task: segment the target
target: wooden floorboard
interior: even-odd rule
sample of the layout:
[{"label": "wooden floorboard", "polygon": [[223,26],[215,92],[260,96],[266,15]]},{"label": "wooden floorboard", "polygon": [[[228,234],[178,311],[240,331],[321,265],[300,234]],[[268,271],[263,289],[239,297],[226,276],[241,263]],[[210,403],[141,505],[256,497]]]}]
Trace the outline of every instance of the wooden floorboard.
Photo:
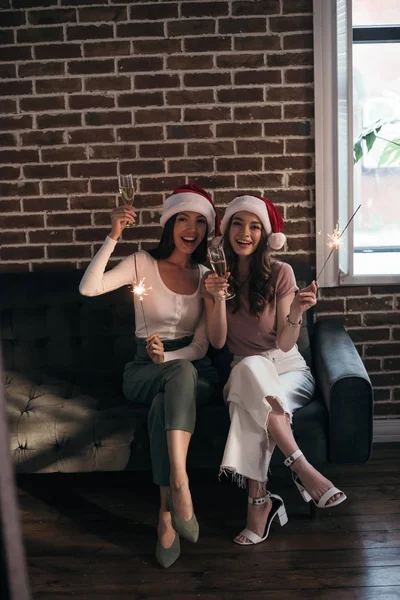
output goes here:
[{"label": "wooden floorboard", "polygon": [[234,545],[231,538],[242,528],[246,505],[246,494],[226,480],[219,482],[213,472],[192,473],[192,492],[201,529],[200,541],[195,545],[182,541],[182,555],[169,570],[160,569],[154,559],[158,494],[147,474],[124,473],[32,476],[18,476],[18,496],[33,600],[146,600],[221,600],[400,600],[400,444],[382,444],[375,447],[371,460],[365,465],[329,465],[323,470],[347,495],[349,500],[334,509],[318,511],[318,519],[309,519],[309,505],[304,503],[291,481],[288,469],[273,468],[271,489],[284,497],[290,521],[282,528],[274,524],[267,542],[250,548]]}]

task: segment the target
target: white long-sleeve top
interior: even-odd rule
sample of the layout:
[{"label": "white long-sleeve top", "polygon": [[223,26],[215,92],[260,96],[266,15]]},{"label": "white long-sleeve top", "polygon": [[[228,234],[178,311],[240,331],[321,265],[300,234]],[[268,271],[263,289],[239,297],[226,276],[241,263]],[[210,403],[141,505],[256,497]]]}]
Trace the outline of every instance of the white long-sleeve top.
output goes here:
[{"label": "white long-sleeve top", "polygon": [[[148,333],[146,331],[141,302],[137,296],[133,296],[135,310],[136,336],[142,339],[157,332],[162,341],[171,340],[193,335],[191,344],[178,350],[163,353],[165,362],[177,359],[186,359],[192,361],[202,358],[206,354],[209,344],[207,332],[204,302],[200,293],[200,284],[203,274],[208,270],[205,266],[199,265],[199,280],[196,292],[190,295],[179,294],[172,291],[162,281],[158,266],[158,262],[145,251],[141,251],[131,255],[124,259],[112,269],[105,273],[105,268],[117,242],[108,236],[105,241],[87,268],[81,281],[79,288],[80,293],[85,296],[97,296],[114,290],[124,285],[134,285],[135,281],[145,279],[144,284],[149,294],[143,297],[143,308],[145,315]],[[135,272],[135,255],[137,272]]]}]

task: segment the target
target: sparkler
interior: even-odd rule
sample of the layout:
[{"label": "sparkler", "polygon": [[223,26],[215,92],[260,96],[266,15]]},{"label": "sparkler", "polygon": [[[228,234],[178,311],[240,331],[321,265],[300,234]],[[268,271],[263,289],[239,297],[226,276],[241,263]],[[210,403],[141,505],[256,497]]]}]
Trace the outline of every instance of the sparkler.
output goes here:
[{"label": "sparkler", "polygon": [[138,280],[137,276],[136,254],[134,255],[135,265],[136,278],[133,283],[133,287],[132,291],[134,296],[138,297],[141,304],[143,317],[145,326],[146,333],[146,337],[148,337],[148,331],[146,319],[144,310],[143,301],[144,296],[148,295],[148,290],[152,289],[151,287],[147,288],[144,284],[145,278]]},{"label": "sparkler", "polygon": [[342,239],[341,239],[343,235],[358,211],[361,207],[361,203],[357,208],[344,228],[342,232],[339,232],[338,225],[337,225],[332,234],[328,234],[329,241],[328,246],[332,248],[326,259],[324,263],[315,280],[317,282],[327,263],[330,257],[334,251],[336,249],[340,246]]}]

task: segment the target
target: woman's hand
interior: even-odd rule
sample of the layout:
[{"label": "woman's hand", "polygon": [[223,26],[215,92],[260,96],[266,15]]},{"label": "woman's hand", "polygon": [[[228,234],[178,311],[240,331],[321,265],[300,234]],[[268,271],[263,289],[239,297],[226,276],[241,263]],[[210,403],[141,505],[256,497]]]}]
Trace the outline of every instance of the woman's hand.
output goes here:
[{"label": "woman's hand", "polygon": [[115,240],[118,240],[121,234],[127,223],[134,224],[136,215],[132,206],[128,205],[123,205],[116,208],[111,211],[111,221],[112,227],[111,232],[108,236]]},{"label": "woman's hand", "polygon": [[164,348],[163,344],[160,339],[158,334],[154,334],[146,338],[146,350],[148,354],[152,361],[156,364],[162,364],[164,361]]},{"label": "woman's hand", "polygon": [[227,272],[224,277],[220,277],[214,273],[211,273],[205,278],[204,283],[207,292],[211,294],[215,299],[221,300],[221,296],[225,291],[228,287],[228,279],[231,273]]},{"label": "woman's hand", "polygon": [[317,294],[318,285],[314,280],[310,285],[300,290],[295,296],[290,308],[289,319],[294,322],[299,321],[303,313],[311,307],[315,305],[317,301],[316,293]]}]

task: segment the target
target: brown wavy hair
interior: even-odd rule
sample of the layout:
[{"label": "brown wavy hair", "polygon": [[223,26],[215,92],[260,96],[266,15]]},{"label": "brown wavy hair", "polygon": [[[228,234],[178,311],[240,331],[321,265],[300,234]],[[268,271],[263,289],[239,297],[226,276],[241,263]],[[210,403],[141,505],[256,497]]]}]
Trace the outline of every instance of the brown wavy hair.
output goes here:
[{"label": "brown wavy hair", "polygon": [[[249,272],[246,282],[248,281],[248,294],[250,313],[259,318],[265,309],[267,304],[273,300],[275,289],[272,283],[272,272],[271,261],[268,246],[267,235],[263,227],[261,233],[261,238],[258,246],[254,253],[250,256],[249,263]],[[230,286],[235,293],[235,297],[227,302],[233,308],[232,312],[235,313],[240,309],[240,299],[243,285],[240,281],[237,256],[230,243],[229,234],[232,221],[235,215],[232,216],[227,226],[223,244],[227,262],[227,269],[231,273],[229,281]]]}]

